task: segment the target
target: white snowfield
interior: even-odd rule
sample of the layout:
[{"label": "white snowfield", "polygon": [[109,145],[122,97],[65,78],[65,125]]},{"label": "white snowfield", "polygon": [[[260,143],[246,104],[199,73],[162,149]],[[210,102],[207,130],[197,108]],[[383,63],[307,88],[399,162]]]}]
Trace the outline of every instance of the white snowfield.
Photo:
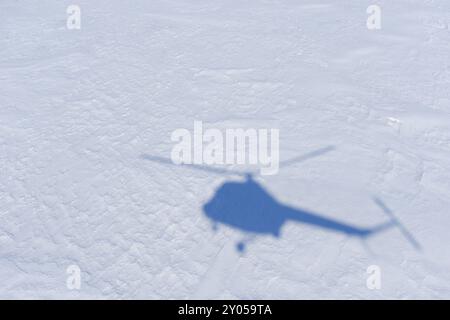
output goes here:
[{"label": "white snowfield", "polygon": [[[153,0],[147,1],[93,0],[0,0],[0,298],[189,299],[198,298],[221,299],[412,299],[450,298],[450,0],[345,1],[341,0]],[[303,209],[354,227],[369,228],[391,221],[388,209],[399,219],[397,225],[365,239],[315,225],[289,221],[282,225],[279,237],[250,232],[209,219],[204,208],[223,184],[245,182],[244,177],[151,161],[142,155],[169,158],[173,145],[170,133],[179,128],[193,129],[194,120],[214,128],[279,128],[281,161],[333,146],[331,151],[281,168],[276,176],[255,175],[254,181],[280,204]],[[376,3],[381,9],[381,29],[368,30],[366,9]],[[69,4],[81,8],[81,30],[67,28]],[[245,251],[238,252],[236,243],[246,241]],[[247,171],[245,166],[217,167]]]}]

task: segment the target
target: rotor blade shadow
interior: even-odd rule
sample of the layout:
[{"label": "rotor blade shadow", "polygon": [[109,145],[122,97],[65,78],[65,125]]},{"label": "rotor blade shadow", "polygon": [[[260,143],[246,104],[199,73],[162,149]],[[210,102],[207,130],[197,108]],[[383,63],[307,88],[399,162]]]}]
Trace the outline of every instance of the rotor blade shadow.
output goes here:
[{"label": "rotor blade shadow", "polygon": [[218,168],[193,164],[176,164],[170,159],[162,157],[144,154],[140,156],[143,159],[162,164],[188,168],[221,175],[230,175],[245,176],[248,174],[245,172],[237,171]]},{"label": "rotor blade shadow", "polygon": [[302,155],[280,162],[280,167],[284,167],[298,163],[308,160],[312,158],[317,157],[334,150],[336,149],[335,146],[329,146],[310,152],[306,154]]}]

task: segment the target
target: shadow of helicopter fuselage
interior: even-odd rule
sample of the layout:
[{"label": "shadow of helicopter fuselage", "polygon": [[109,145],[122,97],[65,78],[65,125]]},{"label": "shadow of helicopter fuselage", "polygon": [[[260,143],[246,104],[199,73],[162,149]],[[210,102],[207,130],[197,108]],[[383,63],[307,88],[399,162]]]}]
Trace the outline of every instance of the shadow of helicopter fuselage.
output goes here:
[{"label": "shadow of helicopter fuselage", "polygon": [[240,230],[257,234],[269,234],[279,238],[283,224],[290,221],[313,225],[325,229],[363,238],[367,237],[376,232],[389,227],[391,224],[390,222],[379,225],[372,228],[362,228],[354,226],[332,219],[327,218],[318,214],[301,209],[285,205],[280,203],[276,200],[257,182],[250,177],[243,182],[227,182],[218,188],[212,199],[203,206],[203,210],[206,216],[215,223],[221,223]]}]

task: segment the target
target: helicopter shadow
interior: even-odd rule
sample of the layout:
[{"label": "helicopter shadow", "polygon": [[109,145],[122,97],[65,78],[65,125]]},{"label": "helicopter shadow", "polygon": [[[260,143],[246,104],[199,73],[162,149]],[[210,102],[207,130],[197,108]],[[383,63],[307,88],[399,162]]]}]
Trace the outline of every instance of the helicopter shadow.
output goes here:
[{"label": "helicopter shadow", "polygon": [[[246,236],[271,235],[277,238],[281,237],[281,229],[285,223],[294,222],[358,238],[364,240],[369,237],[396,226],[415,249],[420,250],[420,245],[394,215],[392,211],[378,198],[374,197],[374,202],[388,217],[387,221],[371,227],[362,227],[346,223],[314,212],[284,204],[271,195],[262,185],[253,178],[254,173],[238,171],[208,166],[192,164],[181,164],[176,166],[227,176],[228,175],[241,177],[241,181],[226,181],[217,189],[211,199],[202,206],[203,213],[212,223],[215,230],[221,224],[243,232]],[[332,145],[280,163],[284,167],[308,160],[334,150]],[[149,155],[141,155],[143,159],[165,165],[174,165],[170,159]],[[237,243],[236,248],[239,252],[244,252],[248,240],[243,240]]]},{"label": "helicopter shadow", "polygon": [[[215,229],[219,223],[252,235],[271,235],[277,238],[281,237],[281,230],[284,224],[288,222],[296,222],[312,226],[318,228],[364,239],[374,234],[388,229],[393,226],[391,221],[383,223],[371,228],[363,228],[332,219],[326,217],[317,213],[283,204],[279,202],[263,187],[250,176],[243,182],[226,182],[217,189],[213,198],[203,205],[203,213],[212,220]],[[237,243],[236,249],[242,253],[245,249],[245,240]]]}]

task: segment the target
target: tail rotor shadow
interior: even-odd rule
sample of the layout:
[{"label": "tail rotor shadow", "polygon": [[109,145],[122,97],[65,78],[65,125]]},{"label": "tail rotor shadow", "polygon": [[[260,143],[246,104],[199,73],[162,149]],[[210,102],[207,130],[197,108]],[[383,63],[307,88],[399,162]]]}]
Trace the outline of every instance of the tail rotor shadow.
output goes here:
[{"label": "tail rotor shadow", "polygon": [[394,226],[398,227],[400,231],[411,245],[417,250],[421,252],[422,248],[420,244],[415,238],[404,226],[396,217],[393,213],[391,209],[387,207],[387,205],[379,198],[374,196],[373,199],[376,205],[380,207],[385,214],[390,218],[392,226]]}]

